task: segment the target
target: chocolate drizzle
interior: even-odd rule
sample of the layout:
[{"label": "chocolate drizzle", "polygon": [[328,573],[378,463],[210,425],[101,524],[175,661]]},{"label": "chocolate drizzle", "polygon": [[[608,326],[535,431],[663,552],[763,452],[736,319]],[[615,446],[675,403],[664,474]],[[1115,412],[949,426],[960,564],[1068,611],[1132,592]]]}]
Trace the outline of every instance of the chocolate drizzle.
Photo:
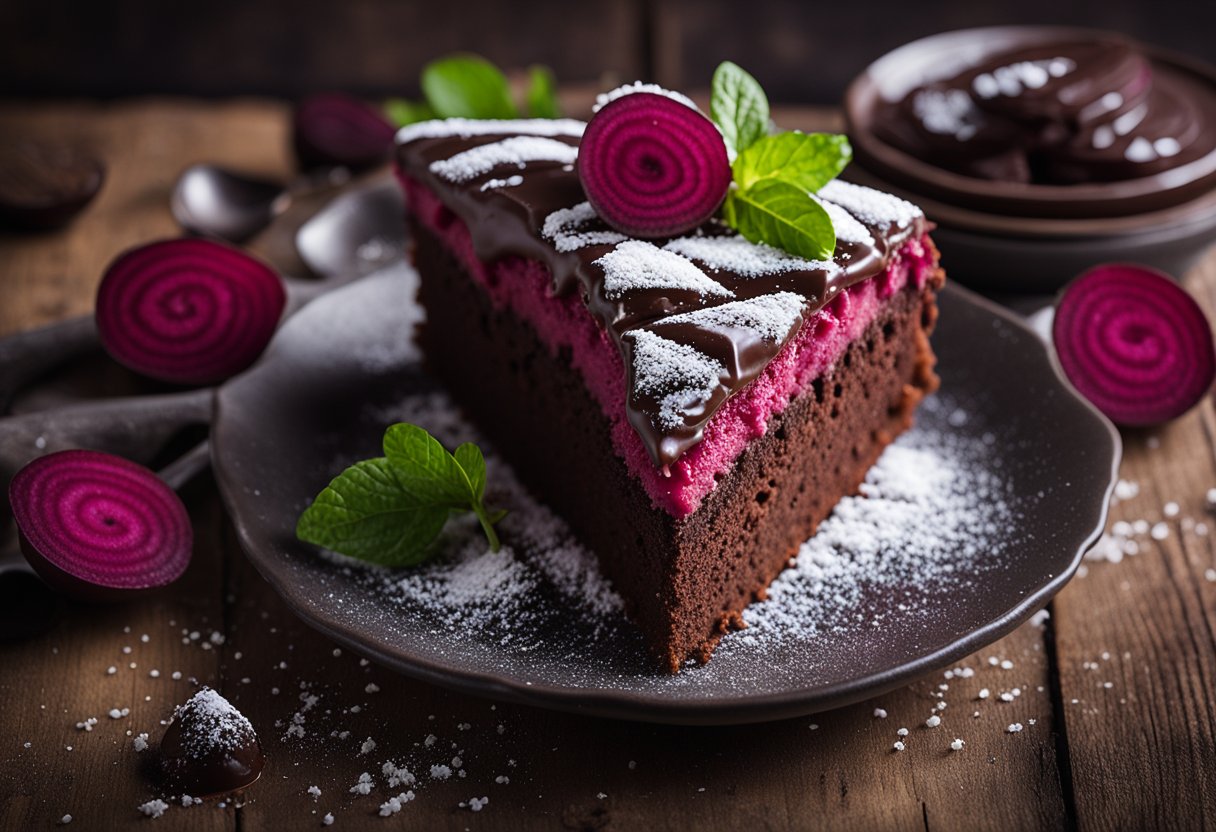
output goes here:
[{"label": "chocolate drizzle", "polygon": [[1059,185],[1130,180],[1178,168],[1216,151],[1216,97],[1187,75],[1151,61],[1139,48],[1124,39],[1110,38],[1048,42],[1001,52],[954,76],[915,87],[900,100],[882,104],[875,113],[875,135],[925,162],[966,175],[989,180]]},{"label": "chocolate drizzle", "polygon": [[[818,194],[837,216],[838,244],[832,261],[807,261],[742,239],[734,231],[712,220],[689,236],[669,240],[633,241],[610,229],[589,208],[573,166],[561,160],[514,161],[457,182],[443,176],[445,160],[478,147],[521,135],[542,135],[577,147],[577,130],[554,131],[542,122],[499,122],[499,132],[488,132],[490,126],[435,122],[401,131],[398,161],[402,174],[430,189],[468,227],[476,255],[486,263],[513,256],[538,260],[551,272],[555,296],[578,291],[588,309],[619,347],[628,375],[627,416],[657,465],[668,466],[701,440],[706,424],[723,403],[757,377],[810,316],[832,301],[845,288],[883,272],[902,243],[924,233],[924,218],[916,207],[888,195],[842,182],[832,182]],[[482,186],[511,175],[523,177],[508,188]]]}]

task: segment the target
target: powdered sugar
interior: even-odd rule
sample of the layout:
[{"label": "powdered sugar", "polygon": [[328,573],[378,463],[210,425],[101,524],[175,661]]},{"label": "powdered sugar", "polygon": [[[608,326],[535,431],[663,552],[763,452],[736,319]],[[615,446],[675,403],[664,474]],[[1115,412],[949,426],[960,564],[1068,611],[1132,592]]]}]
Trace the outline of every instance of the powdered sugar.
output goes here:
[{"label": "powdered sugar", "polygon": [[835,179],[823,186],[817,194],[821,199],[838,205],[863,223],[886,232],[893,228],[908,228],[924,214],[913,204],[887,193]]},{"label": "powdered sugar", "polygon": [[708,398],[712,393],[727,370],[721,363],[689,346],[677,343],[645,330],[635,330],[626,334],[632,342],[632,368],[633,388],[635,392],[657,398],[660,402],[658,417],[661,425],[669,429],[684,424],[684,412],[691,406]]},{"label": "powdered sugar", "polygon": [[585,122],[572,119],[538,119],[492,120],[451,118],[420,122],[403,127],[396,133],[396,143],[400,145],[421,139],[444,138],[469,138],[474,136],[523,134],[552,137],[560,136],[581,137],[585,128]]},{"label": "powdered sugar", "polygon": [[688,259],[672,251],[661,249],[650,243],[637,240],[629,240],[618,245],[610,252],[594,261],[604,272],[604,294],[611,299],[617,299],[627,292],[640,289],[664,289],[689,291],[704,296],[732,297],[733,293],[709,277]]},{"label": "powdered sugar", "polygon": [[666,317],[656,326],[690,324],[705,328],[734,328],[748,330],[763,338],[778,342],[783,341],[796,324],[800,322],[805,301],[802,296],[788,292],[780,292]]},{"label": "powdered sugar", "polygon": [[664,96],[698,111],[696,104],[689,98],[682,94],[651,83],[644,83],[640,81],[636,81],[631,84],[626,84],[610,91],[597,96],[592,112],[598,112],[601,108],[614,101],[625,96],[638,93],[647,93]]},{"label": "powdered sugar", "polygon": [[209,687],[203,687],[183,705],[175,709],[174,720],[180,724],[181,744],[186,756],[192,759],[203,759],[219,751],[233,751],[256,742],[256,734],[248,719],[223,696]]},{"label": "powdered sugar", "polygon": [[819,200],[828,214],[832,222],[837,241],[873,247],[875,242],[868,229],[843,207],[831,201]]},{"label": "powdered sugar", "polygon": [[598,220],[598,216],[589,202],[582,202],[570,208],[560,209],[547,216],[542,227],[542,235],[553,243],[557,251],[567,253],[592,245],[612,245],[626,241],[630,238],[618,232],[610,230],[587,230],[582,227],[591,222]]},{"label": "powdered sugar", "polygon": [[691,236],[676,238],[665,244],[664,249],[675,252],[703,264],[712,271],[727,270],[744,277],[757,277],[776,274],[793,270],[822,270],[832,273],[840,271],[840,267],[832,261],[811,261],[796,257],[780,249],[762,244],[753,243],[737,235],[721,236]]},{"label": "powdered sugar", "polygon": [[[725,636],[708,666],[690,666],[674,677],[654,672],[635,629],[623,617],[621,602],[599,571],[596,561],[560,520],[530,498],[509,469],[441,392],[411,395],[367,414],[370,425],[404,420],[425,426],[448,447],[475,440],[487,451],[489,503],[511,511],[499,526],[505,548],[490,554],[474,521],[459,519],[449,524],[439,542],[440,556],[416,568],[387,570],[333,556],[324,598],[339,606],[351,626],[420,648],[418,631],[429,633],[421,646],[437,661],[459,661],[462,666],[531,668],[522,677],[544,680],[559,665],[564,685],[651,691],[696,698],[706,688],[737,690],[741,695],[780,689],[811,674],[830,680],[853,672],[857,654],[893,639],[915,639],[929,626],[939,628],[959,618],[958,598],[968,596],[973,585],[986,584],[1022,549],[1007,547],[1017,516],[993,437],[984,432],[982,414],[969,410],[965,430],[950,426],[949,417],[963,408],[956,402],[932,396],[920,409],[918,426],[897,440],[871,471],[861,496],[846,498],[771,587],[768,600],[754,604],[743,613],[749,628]],[[318,467],[332,473],[350,460],[321,460]],[[419,769],[426,781],[429,765],[452,767],[446,759],[431,759]]]},{"label": "powdered sugar", "polygon": [[465,182],[483,175],[500,166],[515,165],[522,169],[528,162],[543,161],[561,164],[571,164],[577,159],[578,147],[555,139],[536,136],[521,135],[478,146],[430,164],[429,170],[436,175],[455,183]]}]

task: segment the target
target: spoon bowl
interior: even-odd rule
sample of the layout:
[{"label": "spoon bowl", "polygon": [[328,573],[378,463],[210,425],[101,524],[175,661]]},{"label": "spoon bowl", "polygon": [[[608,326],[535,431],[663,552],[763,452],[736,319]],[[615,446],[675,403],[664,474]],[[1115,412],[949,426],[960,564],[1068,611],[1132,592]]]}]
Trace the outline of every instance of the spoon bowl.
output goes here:
[{"label": "spoon bowl", "polygon": [[222,239],[234,243],[244,242],[265,228],[291,205],[291,192],[281,184],[237,173],[209,164],[195,164],[186,170],[178,180],[171,196],[171,210],[175,219],[190,233]]}]

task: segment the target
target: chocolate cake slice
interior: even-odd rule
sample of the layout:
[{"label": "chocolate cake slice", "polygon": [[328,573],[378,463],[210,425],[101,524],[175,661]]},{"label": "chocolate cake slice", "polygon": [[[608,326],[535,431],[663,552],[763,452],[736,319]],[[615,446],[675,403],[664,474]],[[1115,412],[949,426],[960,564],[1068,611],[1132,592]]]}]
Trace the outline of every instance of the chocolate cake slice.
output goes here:
[{"label": "chocolate cake slice", "polygon": [[602,223],[584,197],[574,165],[584,124],[573,120],[472,121],[452,119],[407,126],[398,135],[398,172],[405,191],[426,320],[420,337],[429,365],[537,496],[562,515],[598,559],[659,662],[673,673],[690,659],[706,662],[722,635],[742,624],[741,612],[783,568],[843,495],[854,493],[885,446],[910,425],[915,405],[937,384],[928,337],[936,315],[935,292],[944,280],[920,210],[891,196],[836,180],[817,194],[833,220],[838,242],[833,260],[810,261],[746,240],[713,219],[689,235],[660,241],[629,239]]}]

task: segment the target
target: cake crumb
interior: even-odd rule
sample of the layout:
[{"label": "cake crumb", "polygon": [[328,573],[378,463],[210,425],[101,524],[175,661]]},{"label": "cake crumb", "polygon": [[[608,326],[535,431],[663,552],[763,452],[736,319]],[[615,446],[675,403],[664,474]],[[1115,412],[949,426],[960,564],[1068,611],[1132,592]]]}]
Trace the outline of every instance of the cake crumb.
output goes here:
[{"label": "cake crumb", "polygon": [[333,813],[327,813],[322,819],[322,825],[329,826],[333,824],[335,819]]},{"label": "cake crumb", "polygon": [[893,750],[896,752],[900,752],[904,751],[906,747],[904,742],[900,741],[896,741],[893,745]]},{"label": "cake crumb", "polygon": [[931,728],[935,728],[941,724],[941,718],[936,715],[932,715],[927,719],[925,723],[926,727]]},{"label": "cake crumb", "polygon": [[306,791],[307,793],[313,797],[314,801],[319,798],[322,793],[321,789],[315,785],[310,785]]},{"label": "cake crumb", "polygon": [[887,710],[880,708],[876,708],[873,712],[873,717],[881,719],[886,719],[888,715]]},{"label": "cake crumb", "polygon": [[59,825],[64,825],[68,824],[72,822],[73,818],[71,814],[65,814],[59,821]]},{"label": "cake crumb", "polygon": [[952,751],[961,751],[965,745],[965,741],[959,738],[956,738],[951,742],[950,747]]},{"label": "cake crumb", "polygon": [[144,752],[149,746],[148,740],[149,734],[147,733],[141,733],[133,738],[133,747],[136,752]]},{"label": "cake crumb", "polygon": [[1011,723],[1006,729],[1008,733],[1017,733],[1022,731],[1023,727],[1022,723]]}]

